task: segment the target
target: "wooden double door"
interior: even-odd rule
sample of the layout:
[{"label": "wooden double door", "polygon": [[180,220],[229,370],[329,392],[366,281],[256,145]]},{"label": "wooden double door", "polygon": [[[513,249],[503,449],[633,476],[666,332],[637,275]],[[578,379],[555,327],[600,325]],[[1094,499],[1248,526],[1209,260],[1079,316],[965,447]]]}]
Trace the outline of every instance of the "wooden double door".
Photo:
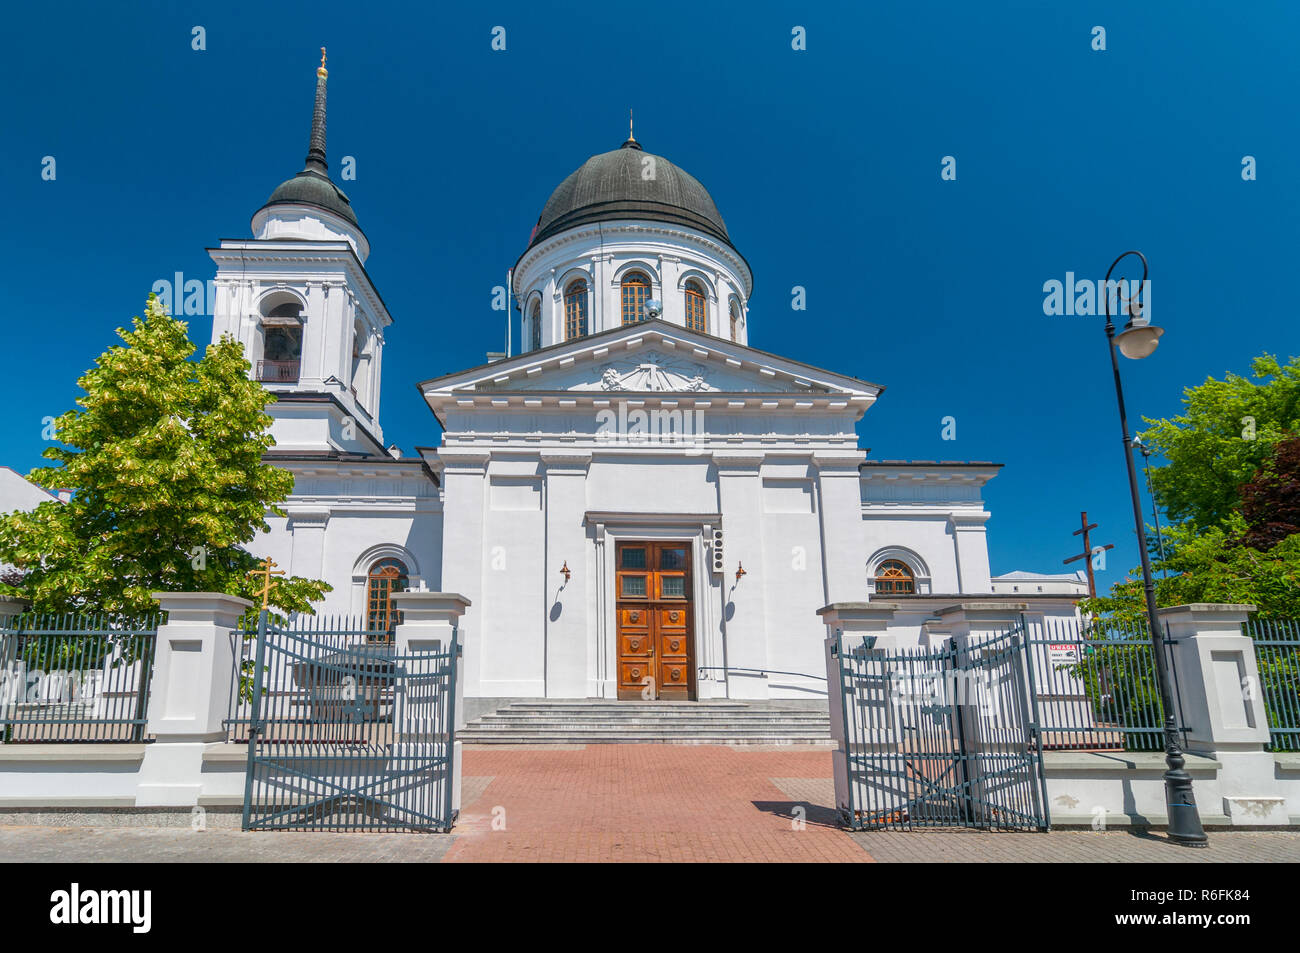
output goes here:
[{"label": "wooden double door", "polygon": [[617,543],[617,591],[618,699],[691,699],[695,696],[691,559],[690,544],[683,542],[640,542],[626,541]]}]

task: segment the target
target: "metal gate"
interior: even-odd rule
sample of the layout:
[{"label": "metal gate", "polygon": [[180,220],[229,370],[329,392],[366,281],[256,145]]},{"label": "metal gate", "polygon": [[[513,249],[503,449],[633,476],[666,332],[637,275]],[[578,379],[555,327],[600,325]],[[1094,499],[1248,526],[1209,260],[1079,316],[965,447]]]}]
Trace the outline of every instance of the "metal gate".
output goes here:
[{"label": "metal gate", "polygon": [[843,735],[837,758],[837,802],[847,825],[856,830],[955,827],[994,829],[1047,829],[1049,818],[1035,705],[1021,626],[1004,633],[953,640],[940,649],[873,648],[873,640],[847,647],[841,634],[831,652],[839,662],[839,706]]},{"label": "metal gate", "polygon": [[448,831],[453,823],[454,711],[457,641],[435,651],[398,651],[386,634],[350,628],[312,628],[271,624],[264,613],[259,620],[255,662],[242,687],[252,704],[243,823],[244,830],[395,830]]}]

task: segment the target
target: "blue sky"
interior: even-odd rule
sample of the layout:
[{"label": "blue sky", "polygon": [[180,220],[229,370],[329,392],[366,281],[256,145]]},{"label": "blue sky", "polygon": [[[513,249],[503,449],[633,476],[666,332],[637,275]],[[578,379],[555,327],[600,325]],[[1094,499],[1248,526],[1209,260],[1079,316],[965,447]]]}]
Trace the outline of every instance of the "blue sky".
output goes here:
[{"label": "blue sky", "polygon": [[[373,247],[367,266],[396,319],[385,356],[382,414],[386,436],[408,450],[438,437],[413,383],[479,363],[505,333],[490,296],[522,249],[550,191],[589,156],[622,143],[630,106],[643,147],[677,162],[708,186],[757,280],[749,320],[751,345],[888,386],[858,429],[873,458],[993,460],[1007,465],[986,491],[993,570],[1060,571],[1082,509],[1102,525],[1095,542],[1114,542],[1103,586],[1138,562],[1101,317],[1043,315],[1044,283],[1070,273],[1097,280],[1118,253],[1136,246],[1152,261],[1152,316],[1167,332],[1153,358],[1123,364],[1131,416],[1176,414],[1182,387],[1247,367],[1254,354],[1300,351],[1291,287],[1300,204],[1300,145],[1296,107],[1300,6],[1287,3],[743,3],[408,5],[319,1],[308,3],[53,3],[10,8],[0,40],[0,208],[0,309],[6,328],[9,411],[0,416],[0,462],[25,472],[40,462],[42,419],[72,407],[78,378],[163,277],[212,278],[206,246],[249,235],[249,219],[277,184],[302,168],[319,46],[330,48],[330,171],[354,155],[358,177],[344,185]],[[791,312],[792,286],[807,288],[807,312]],[[211,320],[195,317],[190,334],[206,344]],[[956,158],[957,180],[941,181],[941,157]],[[807,51],[791,50],[793,26],[807,28]],[[506,27],[506,52],[491,50],[491,29]],[[1242,158],[1255,156],[1259,178],[1243,182]],[[956,417],[956,441],[941,440],[942,417]],[[41,179],[42,157],[55,156],[57,179]],[[191,49],[193,26],[205,28],[207,50]],[[1092,28],[1106,28],[1106,51],[1092,50]]]}]

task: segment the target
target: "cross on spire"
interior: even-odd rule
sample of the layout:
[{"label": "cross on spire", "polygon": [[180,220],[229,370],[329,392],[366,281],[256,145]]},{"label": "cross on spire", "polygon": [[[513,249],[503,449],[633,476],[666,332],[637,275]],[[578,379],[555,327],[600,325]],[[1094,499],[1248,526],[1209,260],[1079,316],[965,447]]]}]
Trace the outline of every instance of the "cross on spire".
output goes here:
[{"label": "cross on spire", "polygon": [[[1072,535],[1083,536],[1084,552],[1066,559],[1062,562],[1067,565],[1081,559],[1086,560],[1085,564],[1090,598],[1096,598],[1096,585],[1092,560],[1093,552],[1090,542],[1090,531],[1099,527],[1096,523],[1089,524],[1085,510],[1081,514],[1081,529],[1073,531]],[[1097,548],[1104,551],[1115,548],[1112,544],[1106,544]]]}]

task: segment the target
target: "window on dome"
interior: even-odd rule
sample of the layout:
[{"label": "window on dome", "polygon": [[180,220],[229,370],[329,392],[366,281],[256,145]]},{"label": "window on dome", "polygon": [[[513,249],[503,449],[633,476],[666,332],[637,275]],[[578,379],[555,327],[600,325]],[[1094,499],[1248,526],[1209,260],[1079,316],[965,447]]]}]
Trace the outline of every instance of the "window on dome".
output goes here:
[{"label": "window on dome", "polygon": [[740,319],[740,307],[738,301],[733,298],[730,305],[730,338],[733,342],[738,340],[738,327]]},{"label": "window on dome", "polygon": [[627,275],[622,281],[622,324],[626,326],[646,320],[644,307],[650,291],[650,284],[645,275],[634,272]]},{"label": "window on dome", "polygon": [[399,614],[391,604],[391,593],[405,590],[408,585],[408,570],[401,561],[394,558],[385,558],[373,564],[368,574],[367,597],[367,629],[371,641],[391,641],[393,630],[400,621]]},{"label": "window on dome", "polygon": [[692,279],[685,284],[684,291],[686,314],[686,327],[701,332],[706,332],[705,305],[705,300],[703,288],[698,282]]},{"label": "window on dome", "polygon": [[906,564],[899,560],[885,560],[878,568],[875,579],[875,593],[880,594],[915,594],[915,581],[913,572]]},{"label": "window on dome", "polygon": [[587,284],[585,280],[579,279],[570,284],[567,288],[564,295],[566,340],[572,339],[584,336],[588,333],[588,305]]},{"label": "window on dome", "polygon": [[540,302],[534,302],[531,312],[530,321],[530,350],[535,350],[541,348],[541,309]]}]

